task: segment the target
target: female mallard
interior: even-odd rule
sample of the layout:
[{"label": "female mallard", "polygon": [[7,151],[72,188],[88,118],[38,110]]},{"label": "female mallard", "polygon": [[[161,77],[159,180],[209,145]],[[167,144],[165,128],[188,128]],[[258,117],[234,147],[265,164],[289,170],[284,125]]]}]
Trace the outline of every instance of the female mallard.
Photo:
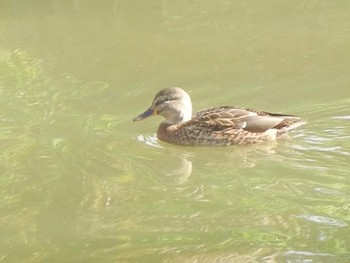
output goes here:
[{"label": "female mallard", "polygon": [[285,136],[288,131],[306,123],[305,121],[298,117],[290,115],[269,113],[250,109],[245,109],[229,106],[221,106],[203,110],[192,116],[192,106],[190,97],[183,89],[176,87],[172,87],[163,89],[157,93],[149,109],[135,118],[134,121],[140,121],[152,115],[161,115],[166,119],[160,123],[157,132],[157,137],[161,140],[172,144],[183,145],[208,145],[217,146],[239,144],[248,144],[278,139]]}]

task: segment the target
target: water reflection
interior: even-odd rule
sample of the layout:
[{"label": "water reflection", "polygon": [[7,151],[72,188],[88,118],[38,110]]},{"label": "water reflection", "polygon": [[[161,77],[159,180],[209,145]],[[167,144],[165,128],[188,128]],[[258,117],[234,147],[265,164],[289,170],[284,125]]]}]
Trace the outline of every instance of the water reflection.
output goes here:
[{"label": "water reflection", "polygon": [[[287,139],[278,142],[274,141],[253,145],[246,145],[222,147],[202,147],[176,146],[168,144],[158,140],[155,135],[150,136],[146,135],[138,135],[136,138],[137,142],[145,145],[151,147],[147,153],[148,157],[156,167],[155,171],[159,176],[160,180],[171,182],[178,184],[183,183],[187,181],[192,172],[199,173],[204,170],[208,171],[213,170],[223,170],[230,171],[241,168],[253,168],[262,164],[267,160],[272,160],[275,162],[283,163],[286,158],[279,154],[279,150],[284,147],[288,147],[291,141]],[[288,160],[288,165],[292,165],[291,160]]]}]

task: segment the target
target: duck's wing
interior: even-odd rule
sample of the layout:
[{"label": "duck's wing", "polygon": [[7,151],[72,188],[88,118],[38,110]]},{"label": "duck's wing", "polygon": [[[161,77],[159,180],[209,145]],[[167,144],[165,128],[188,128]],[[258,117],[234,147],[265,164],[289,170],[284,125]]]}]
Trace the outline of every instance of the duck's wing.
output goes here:
[{"label": "duck's wing", "polygon": [[195,114],[190,122],[192,122],[192,125],[196,125],[203,128],[210,128],[214,130],[239,129],[255,133],[261,133],[266,131],[272,128],[280,129],[289,125],[297,121],[302,120],[298,117],[290,115],[276,114],[266,112],[258,111],[251,109],[244,109],[235,107],[227,106],[222,107],[216,107],[204,110],[199,112]]}]

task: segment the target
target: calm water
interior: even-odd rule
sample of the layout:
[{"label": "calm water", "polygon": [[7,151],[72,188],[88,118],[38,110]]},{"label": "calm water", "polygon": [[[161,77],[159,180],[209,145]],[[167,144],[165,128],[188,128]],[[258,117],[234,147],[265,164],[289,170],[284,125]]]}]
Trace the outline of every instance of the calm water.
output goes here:
[{"label": "calm water", "polygon": [[[0,172],[0,262],[266,262],[350,262],[350,3],[346,1],[124,1],[95,1],[91,0],[63,1],[4,1],[0,1]],[[299,115],[308,120],[308,124],[293,132],[289,140],[252,146],[217,148],[194,148],[173,146],[157,141],[154,134],[161,119],[157,116],[135,124],[131,119],[147,108],[157,90],[169,86],[179,86],[190,92],[195,110],[217,105],[236,105]]]}]

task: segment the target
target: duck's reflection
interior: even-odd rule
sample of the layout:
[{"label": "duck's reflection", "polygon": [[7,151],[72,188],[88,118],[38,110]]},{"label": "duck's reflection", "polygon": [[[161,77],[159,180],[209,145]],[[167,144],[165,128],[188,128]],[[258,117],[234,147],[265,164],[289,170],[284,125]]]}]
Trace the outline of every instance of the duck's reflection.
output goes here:
[{"label": "duck's reflection", "polygon": [[192,162],[186,158],[188,158],[185,153],[184,155],[180,156],[176,156],[174,159],[174,163],[178,164],[177,165],[173,170],[167,170],[164,175],[167,179],[173,183],[177,184],[181,184],[187,181],[188,177],[192,174]]},{"label": "duck's reflection", "polygon": [[251,168],[256,167],[269,159],[277,162],[285,160],[282,154],[276,154],[278,147],[283,147],[283,142],[270,142],[254,145],[233,146],[225,147],[191,147],[175,146],[160,142],[154,137],[138,137],[137,139],[148,146],[154,147],[154,151],[147,150],[147,159],[152,161],[146,165],[153,171],[152,174],[159,176],[160,180],[176,184],[181,184],[185,183],[193,172],[201,172],[219,174],[222,172],[234,172],[235,169],[244,168]]}]

